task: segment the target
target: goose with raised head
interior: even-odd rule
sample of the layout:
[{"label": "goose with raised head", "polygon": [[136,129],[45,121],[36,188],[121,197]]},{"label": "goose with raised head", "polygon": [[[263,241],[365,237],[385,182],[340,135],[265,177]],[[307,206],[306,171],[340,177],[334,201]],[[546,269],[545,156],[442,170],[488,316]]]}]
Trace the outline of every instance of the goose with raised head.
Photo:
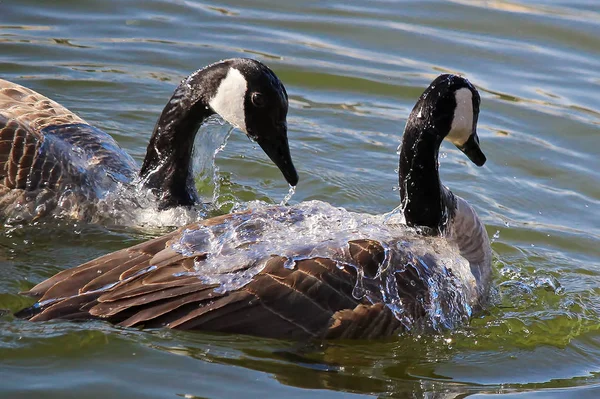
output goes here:
[{"label": "goose with raised head", "polygon": [[124,326],[194,329],[287,338],[374,338],[412,329],[437,330],[461,325],[486,302],[491,276],[491,247],[484,226],[470,205],[441,184],[438,172],[438,150],[444,138],[452,142],[478,166],[487,160],[480,149],[476,129],[480,99],[477,90],[467,79],[453,75],[442,75],[433,81],[418,100],[407,121],[400,154],[401,206],[394,212],[378,216],[354,213],[315,200],[288,207],[257,206],[245,212],[225,215],[189,225],[164,236],[106,255],[74,268],[63,271],[32,288],[27,294],[39,297],[38,302],[16,315],[35,321],[54,319],[102,319]]},{"label": "goose with raised head", "polygon": [[163,110],[154,128],[141,169],[110,135],[88,124],[82,119],[59,104],[32,90],[11,82],[0,80],[0,217],[33,220],[53,212],[76,219],[95,219],[95,203],[120,185],[133,185],[137,182],[154,193],[161,209],[182,205],[194,205],[198,199],[191,168],[192,151],[196,134],[200,126],[209,116],[216,114],[245,133],[260,146],[281,171],[290,185],[295,186],[299,180],[289,152],[286,121],[288,106],[288,99],[284,86],[268,67],[256,60],[239,58],[217,62],[195,72],[182,81]]}]

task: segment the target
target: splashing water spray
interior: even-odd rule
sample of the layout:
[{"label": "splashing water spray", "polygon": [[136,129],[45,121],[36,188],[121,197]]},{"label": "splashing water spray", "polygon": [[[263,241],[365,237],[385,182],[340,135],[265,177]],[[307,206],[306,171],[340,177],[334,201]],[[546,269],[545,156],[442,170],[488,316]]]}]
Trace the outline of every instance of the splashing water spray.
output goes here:
[{"label": "splashing water spray", "polygon": [[292,197],[295,193],[296,189],[296,186],[293,186],[289,185],[289,189],[288,193],[287,193],[279,204],[280,206],[284,206],[288,204]]}]

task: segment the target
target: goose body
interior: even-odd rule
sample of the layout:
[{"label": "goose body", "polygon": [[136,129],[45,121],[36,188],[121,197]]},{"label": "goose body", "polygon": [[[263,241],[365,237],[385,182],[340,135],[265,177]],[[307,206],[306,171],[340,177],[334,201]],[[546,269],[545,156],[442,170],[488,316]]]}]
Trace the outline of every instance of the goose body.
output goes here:
[{"label": "goose body", "polygon": [[102,319],[124,326],[163,327],[206,330],[284,338],[374,338],[412,329],[435,329],[452,328],[465,322],[486,301],[491,277],[491,248],[484,226],[468,203],[441,185],[437,171],[437,155],[442,139],[449,139],[477,164],[482,165],[486,160],[479,148],[476,132],[479,98],[476,90],[466,79],[452,75],[442,75],[432,83],[419,99],[408,120],[403,140],[400,164],[401,207],[392,213],[378,216],[352,213],[318,201],[305,202],[291,207],[256,207],[245,212],[221,216],[183,227],[167,235],[104,256],[58,274],[32,288],[27,294],[37,296],[39,301],[17,315],[35,321],[58,319]]},{"label": "goose body", "polygon": [[[48,214],[56,214],[79,220],[92,220],[99,217],[98,201],[120,188],[131,188],[138,183],[145,191],[152,191],[161,208],[195,204],[198,200],[191,169],[192,148],[198,127],[211,115],[217,114],[241,130],[258,143],[281,170],[290,184],[296,185],[298,178],[289,153],[286,124],[287,106],[287,95],[284,87],[272,71],[260,62],[249,59],[232,59],[219,62],[197,71],[182,81],[165,107],[156,125],[141,169],[110,135],[93,126],[61,105],[32,90],[8,81],[0,80],[0,217],[21,220],[35,220]],[[132,204],[139,193],[130,192]]]}]

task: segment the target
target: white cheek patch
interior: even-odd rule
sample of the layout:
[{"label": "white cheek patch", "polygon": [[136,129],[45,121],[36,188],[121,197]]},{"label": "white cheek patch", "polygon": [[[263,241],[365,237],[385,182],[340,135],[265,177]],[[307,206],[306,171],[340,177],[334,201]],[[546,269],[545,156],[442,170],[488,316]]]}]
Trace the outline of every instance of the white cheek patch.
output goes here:
[{"label": "white cheek patch", "polygon": [[221,82],[214,96],[210,99],[209,103],[210,107],[226,121],[246,133],[247,133],[245,119],[245,99],[247,88],[247,81],[238,69],[231,68],[226,76]]},{"label": "white cheek patch", "polygon": [[472,98],[472,92],[466,88],[462,88],[455,92],[456,106],[450,131],[446,137],[447,140],[458,146],[462,146],[469,138],[472,132],[473,127],[474,117]]}]

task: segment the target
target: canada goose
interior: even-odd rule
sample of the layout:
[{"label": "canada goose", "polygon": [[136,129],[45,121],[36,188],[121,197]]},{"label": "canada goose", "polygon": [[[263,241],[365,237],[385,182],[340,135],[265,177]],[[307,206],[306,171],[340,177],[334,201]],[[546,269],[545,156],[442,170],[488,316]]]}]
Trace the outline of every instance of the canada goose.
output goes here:
[{"label": "canada goose", "polygon": [[36,219],[49,213],[59,206],[67,216],[77,219],[93,218],[94,200],[101,198],[120,184],[133,185],[138,177],[144,187],[154,192],[162,209],[180,205],[192,205],[199,201],[190,168],[194,138],[203,120],[216,113],[256,141],[281,171],[290,185],[296,186],[298,177],[289,152],[286,119],[289,101],[284,86],[268,67],[256,60],[239,58],[217,62],[193,73],[182,81],[163,110],[154,128],[141,169],[110,135],[90,125],[66,108],[34,91],[4,80],[0,80],[0,216],[22,219]]},{"label": "canada goose", "polygon": [[109,254],[58,274],[32,288],[27,294],[40,297],[36,304],[17,314],[34,321],[54,319],[104,319],[122,326],[162,327],[205,330],[289,338],[373,338],[415,328],[436,329],[451,328],[464,322],[486,299],[491,277],[491,247],[484,226],[470,205],[441,185],[438,172],[438,150],[444,138],[452,142],[477,165],[482,166],[486,159],[480,149],[476,129],[480,99],[476,88],[466,79],[453,75],[440,75],[420,96],[407,121],[401,148],[399,169],[401,205],[398,211],[378,216],[352,213],[315,200],[290,207],[267,207],[211,218],[141,244]]}]

